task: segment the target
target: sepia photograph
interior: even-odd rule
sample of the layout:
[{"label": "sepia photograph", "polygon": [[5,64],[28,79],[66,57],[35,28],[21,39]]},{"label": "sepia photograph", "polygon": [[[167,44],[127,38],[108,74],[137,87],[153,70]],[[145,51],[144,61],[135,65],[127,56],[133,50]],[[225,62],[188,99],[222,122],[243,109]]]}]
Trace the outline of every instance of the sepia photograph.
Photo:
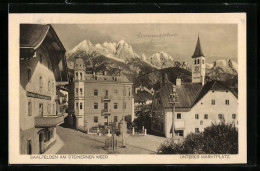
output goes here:
[{"label": "sepia photograph", "polygon": [[[241,59],[241,49],[243,57],[245,50],[238,33],[241,32],[240,24],[229,22],[199,22],[198,17],[192,22],[126,22],[106,23],[101,20],[97,23],[86,22],[70,23],[55,22],[55,18],[49,22],[46,15],[47,20],[42,19],[32,22],[23,22],[16,24],[19,37],[15,38],[18,63],[16,80],[19,94],[18,102],[19,107],[16,113],[17,123],[11,132],[16,131],[16,151],[20,157],[25,157],[29,160],[45,160],[60,159],[63,154],[64,159],[83,160],[91,164],[91,158],[98,159],[100,163],[112,156],[116,158],[131,156],[152,156],[155,162],[157,157],[178,156],[178,160],[190,160],[198,158],[203,164],[203,158],[210,160],[225,160],[238,156],[245,155],[246,144],[242,144],[243,138],[246,142],[246,114],[240,108],[246,108],[246,104],[241,102],[241,96],[246,99],[243,81],[246,79],[242,64],[247,58]],[[162,162],[173,163],[173,158]],[[237,162],[241,162],[242,158],[238,158]]]}]

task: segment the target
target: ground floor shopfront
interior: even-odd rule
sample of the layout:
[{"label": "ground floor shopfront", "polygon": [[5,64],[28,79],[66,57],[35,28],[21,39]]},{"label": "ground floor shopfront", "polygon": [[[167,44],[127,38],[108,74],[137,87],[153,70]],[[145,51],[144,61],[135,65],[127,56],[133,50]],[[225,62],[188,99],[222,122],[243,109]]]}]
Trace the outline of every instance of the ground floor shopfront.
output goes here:
[{"label": "ground floor shopfront", "polygon": [[25,130],[21,130],[20,133],[20,143],[21,145],[20,150],[21,154],[41,154],[43,153],[51,147],[55,143],[56,139],[56,127],[50,127],[48,128],[32,128]]}]

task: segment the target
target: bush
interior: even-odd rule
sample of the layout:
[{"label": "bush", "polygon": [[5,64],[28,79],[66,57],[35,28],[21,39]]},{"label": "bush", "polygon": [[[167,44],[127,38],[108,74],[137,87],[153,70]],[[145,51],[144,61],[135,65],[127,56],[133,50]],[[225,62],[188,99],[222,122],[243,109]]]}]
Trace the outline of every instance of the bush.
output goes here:
[{"label": "bush", "polygon": [[219,123],[221,124],[213,124],[205,129],[204,132],[197,134],[192,133],[186,136],[186,137],[182,143],[176,144],[167,142],[162,144],[159,148],[158,153],[159,154],[237,154],[238,152],[238,132],[236,128],[231,124],[226,124],[223,122]]}]

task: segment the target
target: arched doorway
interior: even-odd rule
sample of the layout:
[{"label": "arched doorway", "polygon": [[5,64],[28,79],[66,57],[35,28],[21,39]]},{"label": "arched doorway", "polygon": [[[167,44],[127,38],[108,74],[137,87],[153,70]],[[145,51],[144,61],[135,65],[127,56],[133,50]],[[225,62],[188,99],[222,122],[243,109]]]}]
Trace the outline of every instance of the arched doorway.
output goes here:
[{"label": "arched doorway", "polygon": [[41,155],[44,151],[43,143],[44,139],[44,133],[42,129],[38,134],[39,134],[39,152]]}]

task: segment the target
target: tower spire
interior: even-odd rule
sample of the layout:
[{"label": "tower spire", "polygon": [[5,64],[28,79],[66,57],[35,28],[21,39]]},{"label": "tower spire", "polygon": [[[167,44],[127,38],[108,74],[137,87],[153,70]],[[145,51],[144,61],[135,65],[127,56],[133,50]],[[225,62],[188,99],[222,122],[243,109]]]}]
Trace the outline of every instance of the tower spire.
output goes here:
[{"label": "tower spire", "polygon": [[192,58],[194,58],[202,56],[204,57],[204,55],[202,51],[201,44],[200,46],[199,32],[198,34],[198,38],[195,50],[193,55]]}]

